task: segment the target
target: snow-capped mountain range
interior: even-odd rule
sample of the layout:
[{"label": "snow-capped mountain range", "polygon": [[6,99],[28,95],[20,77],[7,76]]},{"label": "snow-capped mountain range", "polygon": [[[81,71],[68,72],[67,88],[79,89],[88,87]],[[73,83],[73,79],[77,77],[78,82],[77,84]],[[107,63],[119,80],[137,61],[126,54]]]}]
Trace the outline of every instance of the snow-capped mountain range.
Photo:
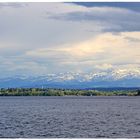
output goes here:
[{"label": "snow-capped mountain range", "polygon": [[72,72],[53,74],[49,74],[38,76],[18,76],[3,78],[0,79],[0,85],[1,89],[3,86],[4,88],[11,87],[47,87],[66,88],[83,88],[102,87],[140,87],[140,70],[138,69],[119,69],[115,70],[112,70],[96,72],[84,73],[76,73]]}]

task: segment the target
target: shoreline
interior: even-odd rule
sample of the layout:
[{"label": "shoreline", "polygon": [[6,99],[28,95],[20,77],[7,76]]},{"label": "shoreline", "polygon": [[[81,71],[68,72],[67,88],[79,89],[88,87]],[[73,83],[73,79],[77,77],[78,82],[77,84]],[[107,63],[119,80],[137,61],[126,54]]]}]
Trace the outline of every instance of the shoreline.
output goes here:
[{"label": "shoreline", "polygon": [[136,97],[140,95],[98,95],[92,96],[88,96],[78,95],[80,96],[73,95],[69,95],[65,96],[67,95],[61,96],[54,96],[40,95],[0,95],[0,97]]}]

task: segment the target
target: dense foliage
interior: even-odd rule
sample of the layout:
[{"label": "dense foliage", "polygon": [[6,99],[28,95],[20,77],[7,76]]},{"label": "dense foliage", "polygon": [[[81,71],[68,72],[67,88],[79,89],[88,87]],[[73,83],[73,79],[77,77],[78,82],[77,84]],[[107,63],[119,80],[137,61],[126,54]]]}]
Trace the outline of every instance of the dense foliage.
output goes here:
[{"label": "dense foliage", "polygon": [[140,96],[140,90],[121,90],[105,91],[95,90],[89,89],[91,90],[85,89],[87,90],[75,89],[57,89],[43,88],[45,89],[41,88],[6,88],[8,89],[1,88],[0,91],[0,96],[66,96],[70,95],[77,96]]}]

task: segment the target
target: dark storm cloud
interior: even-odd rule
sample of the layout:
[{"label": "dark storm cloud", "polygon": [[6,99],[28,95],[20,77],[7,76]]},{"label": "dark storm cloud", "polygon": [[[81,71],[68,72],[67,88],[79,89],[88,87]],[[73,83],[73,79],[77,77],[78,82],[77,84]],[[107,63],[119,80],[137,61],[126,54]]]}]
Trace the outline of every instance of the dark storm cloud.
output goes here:
[{"label": "dark storm cloud", "polygon": [[138,12],[136,12],[125,9],[112,8],[108,9],[108,7],[102,8],[98,7],[97,9],[97,6],[94,10],[94,8],[88,11],[73,12],[60,14],[54,15],[49,15],[49,18],[51,18],[59,20],[64,20],[76,22],[95,22],[102,26],[104,26],[103,31],[112,32],[130,31],[140,31],[140,23],[139,25],[140,19],[140,13]]},{"label": "dark storm cloud", "polygon": [[73,2],[73,4],[80,5],[80,6],[89,7],[89,8],[92,7],[113,7],[120,8],[124,8],[135,11],[140,12],[140,2]]}]

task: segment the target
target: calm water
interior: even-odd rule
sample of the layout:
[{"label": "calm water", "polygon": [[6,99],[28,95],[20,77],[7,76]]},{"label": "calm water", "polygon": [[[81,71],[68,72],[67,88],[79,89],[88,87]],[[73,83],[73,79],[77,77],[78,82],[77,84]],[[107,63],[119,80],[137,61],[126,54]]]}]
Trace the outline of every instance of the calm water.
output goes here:
[{"label": "calm water", "polygon": [[116,137],[125,138],[129,138],[140,137],[140,97],[0,97],[0,137],[9,137],[14,138],[12,137],[21,138],[19,137],[26,138],[54,138],[58,137],[65,138],[63,137],[72,138],[91,138],[104,137],[108,138],[109,137],[113,138]]}]

